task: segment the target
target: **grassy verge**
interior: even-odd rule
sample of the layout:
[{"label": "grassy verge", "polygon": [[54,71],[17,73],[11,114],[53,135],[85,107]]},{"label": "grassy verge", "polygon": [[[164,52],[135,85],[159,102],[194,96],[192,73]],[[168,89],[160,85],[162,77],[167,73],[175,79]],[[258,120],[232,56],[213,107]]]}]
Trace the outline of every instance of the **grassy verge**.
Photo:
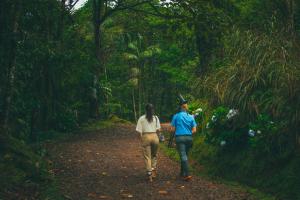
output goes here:
[{"label": "grassy verge", "polygon": [[128,125],[132,124],[132,123],[126,120],[119,118],[118,117],[113,115],[107,120],[102,121],[96,120],[92,120],[82,125],[80,129],[79,130],[80,132],[84,132],[95,131],[111,127],[117,124],[123,124]]},{"label": "grassy verge", "polygon": [[[250,194],[253,198],[261,200],[276,200],[276,198],[271,195],[262,192],[257,189],[247,186],[237,182],[233,181],[226,180],[220,177],[215,176],[211,174],[210,174],[208,170],[204,170],[206,169],[198,163],[191,159],[190,163],[192,163],[191,166],[191,170],[195,175],[200,176],[205,179],[211,181],[226,185],[227,186],[232,190],[237,191],[244,191]],[[164,144],[160,144],[160,148],[164,154],[165,154],[172,159],[178,162],[180,161],[179,156],[175,148],[169,148]]]}]

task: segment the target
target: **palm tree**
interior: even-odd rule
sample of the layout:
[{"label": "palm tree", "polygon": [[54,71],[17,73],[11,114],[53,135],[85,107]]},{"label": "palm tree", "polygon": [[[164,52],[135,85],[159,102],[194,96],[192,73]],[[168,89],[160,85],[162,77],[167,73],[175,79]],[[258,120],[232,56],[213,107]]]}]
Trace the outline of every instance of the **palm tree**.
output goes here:
[{"label": "palm tree", "polygon": [[143,85],[143,80],[145,76],[144,71],[146,63],[147,65],[147,60],[153,59],[155,55],[157,55],[161,53],[161,49],[156,45],[152,45],[148,47],[144,48],[143,49],[142,41],[143,43],[143,38],[139,33],[138,35],[138,39],[133,41],[132,41],[130,36],[128,35],[127,34],[128,40],[128,52],[125,52],[124,55],[125,60],[129,61],[134,66],[132,67],[131,68],[131,77],[128,82],[132,85],[132,94],[133,106],[135,118],[137,121],[137,117],[135,101],[135,95],[134,90],[138,88],[138,113],[140,117],[141,115],[142,107],[142,103],[143,89],[142,91]]}]

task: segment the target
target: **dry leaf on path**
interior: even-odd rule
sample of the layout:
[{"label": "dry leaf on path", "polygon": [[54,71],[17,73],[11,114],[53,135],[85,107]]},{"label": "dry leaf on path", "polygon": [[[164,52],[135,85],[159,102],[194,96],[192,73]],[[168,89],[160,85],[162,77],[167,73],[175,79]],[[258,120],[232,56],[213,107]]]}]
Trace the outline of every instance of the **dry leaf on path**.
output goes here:
[{"label": "dry leaf on path", "polygon": [[168,192],[164,190],[160,190],[159,193],[159,194],[164,195],[168,194]]},{"label": "dry leaf on path", "polygon": [[120,195],[124,198],[133,198],[133,195],[127,190],[120,190]]},{"label": "dry leaf on path", "polygon": [[88,193],[88,195],[86,196],[96,198],[97,196],[97,194],[95,193]]}]

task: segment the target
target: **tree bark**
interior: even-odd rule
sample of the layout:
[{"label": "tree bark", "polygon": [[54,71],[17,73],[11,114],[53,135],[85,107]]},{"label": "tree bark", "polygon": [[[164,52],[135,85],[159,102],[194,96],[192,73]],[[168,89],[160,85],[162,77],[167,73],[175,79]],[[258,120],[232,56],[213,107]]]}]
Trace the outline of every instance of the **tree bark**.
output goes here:
[{"label": "tree bark", "polygon": [[98,66],[95,67],[94,72],[93,88],[93,92],[97,94],[97,96],[93,95],[93,100],[92,98],[91,104],[92,110],[91,108],[92,114],[91,112],[92,117],[98,118],[99,116],[99,108],[98,89],[98,80],[103,70],[102,67],[103,60],[102,59],[102,54],[101,47],[102,49],[101,40],[101,12],[103,7],[104,1],[102,0],[93,0],[93,15],[94,35],[94,39],[95,51],[96,57],[98,61]]},{"label": "tree bark", "polygon": [[293,37],[295,34],[295,11],[296,5],[295,0],[287,0],[285,1],[286,5],[288,14],[287,23],[287,30]]},{"label": "tree bark", "polygon": [[135,98],[134,87],[132,90],[132,100],[133,104],[134,116],[136,123],[137,121],[137,115],[136,111]]},{"label": "tree bark", "polygon": [[12,99],[14,87],[15,78],[16,66],[16,61],[17,43],[19,28],[19,21],[18,23],[20,12],[21,6],[21,2],[17,1],[13,6],[12,30],[12,35],[10,39],[9,57],[8,68],[7,87],[5,100],[4,105],[4,115],[3,126],[6,131],[9,125],[9,121],[11,113],[11,109]]}]

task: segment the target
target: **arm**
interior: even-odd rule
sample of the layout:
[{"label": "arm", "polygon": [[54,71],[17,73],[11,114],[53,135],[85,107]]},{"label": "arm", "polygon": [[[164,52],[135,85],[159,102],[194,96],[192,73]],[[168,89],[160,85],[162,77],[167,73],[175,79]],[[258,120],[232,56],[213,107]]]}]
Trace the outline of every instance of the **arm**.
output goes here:
[{"label": "arm", "polygon": [[137,123],[136,130],[140,135],[141,137],[142,135],[143,130],[142,127],[141,118],[140,118]]},{"label": "arm", "polygon": [[197,130],[196,126],[197,128],[197,124],[194,118],[193,117],[192,126],[192,130],[191,130],[193,135],[194,134],[195,134]]},{"label": "arm", "polygon": [[193,127],[192,130],[192,134],[195,134],[197,130],[196,127]]},{"label": "arm", "polygon": [[156,116],[155,115],[156,121],[156,132],[159,133],[161,132],[161,127],[159,118]]}]

